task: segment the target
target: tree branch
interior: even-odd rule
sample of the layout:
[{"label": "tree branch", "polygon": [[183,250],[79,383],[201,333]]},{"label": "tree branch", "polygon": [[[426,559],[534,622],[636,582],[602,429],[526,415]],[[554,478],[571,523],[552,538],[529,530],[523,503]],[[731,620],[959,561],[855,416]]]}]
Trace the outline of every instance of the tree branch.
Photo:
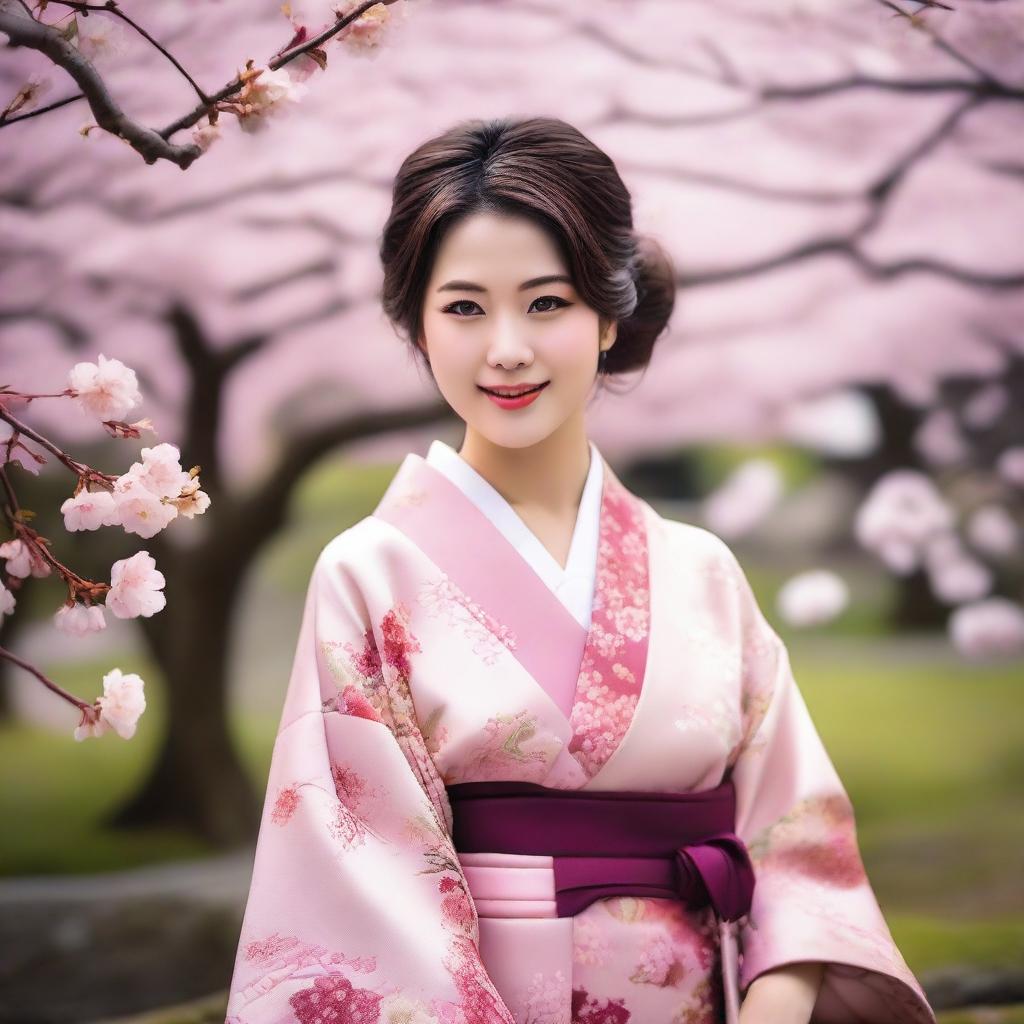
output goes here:
[{"label": "tree branch", "polygon": [[178,145],[171,143],[159,133],[137,123],[125,115],[111,96],[100,74],[88,59],[56,29],[33,18],[24,6],[14,0],[0,0],[0,30],[9,36],[11,45],[27,47],[43,54],[72,77],[85,95],[98,125],[103,129],[122,139],[142,156],[148,165],[165,158],[185,170],[203,151],[195,144]]}]

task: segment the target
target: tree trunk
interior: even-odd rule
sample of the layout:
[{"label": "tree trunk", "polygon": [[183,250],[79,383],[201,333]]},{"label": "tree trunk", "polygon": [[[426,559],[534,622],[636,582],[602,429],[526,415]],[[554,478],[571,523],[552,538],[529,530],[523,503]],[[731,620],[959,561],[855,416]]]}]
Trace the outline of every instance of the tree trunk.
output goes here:
[{"label": "tree trunk", "polygon": [[[172,551],[162,545],[164,554],[156,560],[167,578],[168,604],[158,615],[140,620],[157,663],[164,667],[168,715],[160,750],[144,784],[107,822],[116,827],[145,828],[160,826],[181,826],[223,849],[252,840],[258,825],[260,804],[236,752],[228,730],[227,699],[228,658],[232,614],[246,565],[229,566],[202,548]],[[151,554],[157,545],[150,541]]]}]

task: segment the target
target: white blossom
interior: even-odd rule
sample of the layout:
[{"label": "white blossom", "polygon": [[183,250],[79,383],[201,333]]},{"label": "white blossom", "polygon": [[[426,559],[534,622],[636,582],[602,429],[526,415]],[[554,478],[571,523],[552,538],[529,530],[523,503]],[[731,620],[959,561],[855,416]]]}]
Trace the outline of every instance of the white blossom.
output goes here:
[{"label": "white blossom", "polygon": [[91,605],[87,606],[79,602],[69,605],[63,603],[54,616],[54,625],[60,630],[73,636],[82,636],[105,628],[106,624],[103,607],[99,605]]},{"label": "white blossom", "polygon": [[962,461],[967,455],[969,450],[951,411],[940,407],[930,412],[916,432],[913,439],[915,447],[928,462],[937,466],[946,466]]},{"label": "white blossom", "polygon": [[146,706],[143,681],[136,673],[125,674],[115,667],[103,677],[104,694],[96,700],[95,705],[83,712],[83,719],[74,731],[74,738],[80,741],[91,736],[101,736],[111,728],[124,739],[130,739],[135,733],[138,721]]},{"label": "white blossom", "polygon": [[76,495],[65,500],[60,507],[64,520],[65,529],[71,532],[83,530],[94,530],[103,525],[116,525],[120,522],[118,510],[112,493],[104,489],[93,491],[83,489]]},{"label": "white blossom", "polygon": [[16,600],[12,592],[2,583],[0,583],[0,616],[12,613],[16,605]]},{"label": "white blossom", "polygon": [[99,354],[98,363],[78,362],[69,373],[69,385],[76,393],[75,397],[85,411],[101,420],[123,420],[130,409],[142,401],[135,372],[120,361]]},{"label": "white blossom", "polygon": [[147,551],[142,550],[127,558],[114,563],[111,570],[111,588],[106,595],[106,605],[114,615],[120,618],[148,617],[161,610],[166,604],[166,597],[161,591],[165,584],[165,577],[155,566],[155,561]]},{"label": "white blossom", "polygon": [[947,604],[957,604],[978,599],[985,596],[991,589],[993,579],[991,571],[966,551],[955,533],[950,531],[938,534],[928,540],[924,548],[924,560],[932,591],[937,598]]},{"label": "white blossom", "polygon": [[1015,446],[1004,450],[998,457],[996,461],[997,472],[1004,480],[1018,487],[1024,488],[1024,446]]},{"label": "white blossom", "polygon": [[703,503],[703,516],[709,528],[725,538],[733,538],[749,532],[766,516],[777,503],[783,491],[782,477],[778,469],[769,459],[755,458],[742,463]]},{"label": "white blossom", "polygon": [[165,442],[153,447],[143,447],[141,451],[142,461],[133,463],[127,474],[136,478],[151,492],[160,497],[174,497],[179,495],[182,489],[190,480],[189,474],[181,469],[179,449],[175,445]]},{"label": "white blossom", "polygon": [[967,521],[965,532],[970,543],[980,550],[992,555],[1001,556],[1008,555],[1018,546],[1020,529],[1013,517],[1005,507],[995,504],[989,504],[980,507],[973,511]]},{"label": "white blossom", "polygon": [[955,647],[960,653],[969,658],[980,659],[1017,656],[1024,653],[1024,608],[1006,598],[996,596],[974,603],[961,606],[950,615],[949,632]]},{"label": "white blossom", "polygon": [[842,612],[848,604],[849,592],[845,581],[831,570],[818,569],[804,572],[792,577],[783,584],[776,597],[776,605],[781,616],[790,624],[799,627],[805,627],[829,621]]},{"label": "white blossom", "polygon": [[0,558],[6,559],[6,570],[9,575],[21,578],[32,576],[42,578],[48,577],[52,571],[51,566],[40,556],[34,553],[30,546],[19,538],[15,538],[0,545]]},{"label": "white blossom", "polygon": [[118,519],[126,532],[134,533],[144,538],[150,538],[167,526],[177,516],[177,511],[173,503],[164,503],[160,496],[149,489],[135,473],[129,471],[115,481],[113,496],[117,509]]},{"label": "white blossom", "polygon": [[274,70],[264,68],[258,76],[247,81],[234,101],[237,106],[240,127],[250,134],[266,128],[268,116],[281,114],[300,101],[308,87],[304,84],[293,79],[285,66]]},{"label": "white blossom", "polygon": [[917,470],[903,468],[890,471],[877,480],[857,511],[854,522],[854,532],[859,544],[882,559],[889,568],[900,574],[906,574],[918,566],[925,543],[936,534],[947,531],[953,524],[953,512],[928,476]]}]

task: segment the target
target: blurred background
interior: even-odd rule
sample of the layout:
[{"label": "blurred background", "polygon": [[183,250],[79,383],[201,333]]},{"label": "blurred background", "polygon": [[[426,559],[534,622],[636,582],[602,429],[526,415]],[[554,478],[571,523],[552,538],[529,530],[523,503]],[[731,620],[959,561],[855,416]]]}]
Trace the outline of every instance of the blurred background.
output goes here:
[{"label": "blurred background", "polygon": [[[222,1021],[266,779],[310,569],[323,544],[373,509],[406,452],[425,453],[433,437],[459,447],[462,429],[380,313],[377,245],[397,165],[415,145],[462,119],[545,114],[570,120],[612,156],[635,199],[635,226],[667,247],[680,271],[676,313],[647,373],[589,407],[589,432],[624,483],[666,515],[712,528],[733,546],[784,641],[814,720],[855,805],[863,859],[896,941],[945,1023],[1024,1021],[1024,127],[1024,2],[787,2],[399,0],[376,25],[327,43],[328,65],[256,132],[221,114],[221,135],[186,171],[163,159],[152,164],[94,123],[84,99],[1,127],[0,159],[0,384],[25,393],[59,393],[74,363],[104,355],[134,368],[157,436],[114,440],[66,398],[38,398],[16,413],[80,462],[119,475],[147,444],[177,444],[185,470],[198,463],[211,508],[146,540],[114,528],[68,534],[59,511],[76,478],[53,457],[37,474],[8,463],[8,478],[58,558],[84,577],[107,581],[112,562],[146,548],[166,577],[167,608],[76,639],[53,628],[64,589],[56,579],[25,579],[15,614],[0,616],[0,644],[89,702],[112,666],[143,676],[149,706],[134,738],[72,739],[77,713],[14,663],[0,661],[0,1024],[78,1021]],[[209,92],[287,45],[294,28],[276,1],[122,3]],[[74,38],[126,112],[143,125],[167,125],[193,108],[196,97],[181,73],[122,20],[78,14]],[[7,46],[0,55],[1,103],[35,80],[39,107],[76,93],[70,77],[38,54]],[[329,24],[330,7],[294,3],[294,23]],[[67,26],[71,6],[50,4],[47,20]]]}]

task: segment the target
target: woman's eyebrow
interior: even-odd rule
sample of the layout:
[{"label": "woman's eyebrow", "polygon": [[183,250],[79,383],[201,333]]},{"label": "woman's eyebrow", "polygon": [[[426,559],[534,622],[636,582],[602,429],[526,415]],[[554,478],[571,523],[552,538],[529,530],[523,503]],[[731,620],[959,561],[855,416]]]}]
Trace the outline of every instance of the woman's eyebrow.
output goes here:
[{"label": "woman's eyebrow", "polygon": [[[530,279],[524,282],[519,286],[518,290],[523,291],[546,284],[558,282],[572,284],[571,278],[563,274],[553,274]],[[487,292],[486,288],[479,284],[467,281],[453,280],[439,287],[437,292],[455,290],[461,291]]]}]

